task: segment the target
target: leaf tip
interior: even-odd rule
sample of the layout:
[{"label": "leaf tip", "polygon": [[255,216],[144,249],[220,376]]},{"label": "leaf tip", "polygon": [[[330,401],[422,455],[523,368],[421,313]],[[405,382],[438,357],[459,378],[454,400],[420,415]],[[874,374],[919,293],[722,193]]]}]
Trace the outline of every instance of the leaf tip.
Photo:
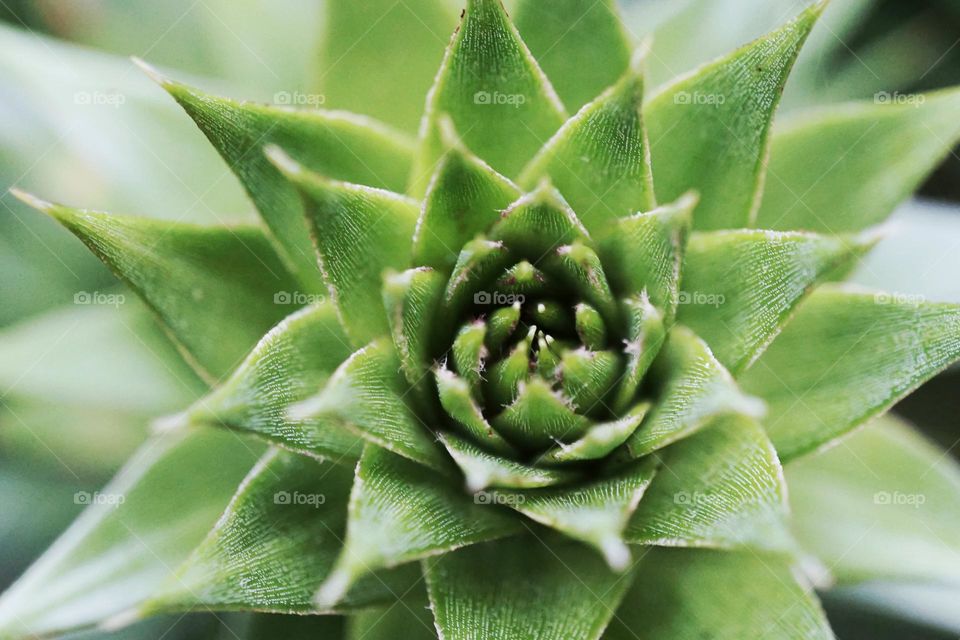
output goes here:
[{"label": "leaf tip", "polygon": [[54,216],[55,205],[32,194],[15,187],[10,187],[8,191],[13,196],[25,204],[37,210]]},{"label": "leaf tip", "polygon": [[631,561],[631,556],[628,546],[618,537],[607,537],[599,543],[599,548],[611,570],[620,573],[624,572],[629,566]]},{"label": "leaf tip", "polygon": [[163,74],[157,69],[140,58],[136,56],[131,56],[130,59],[140,70],[152,80],[161,86],[166,88],[173,85],[174,83],[171,79]]},{"label": "leaf tip", "polygon": [[108,633],[112,633],[136,623],[144,617],[143,613],[139,609],[133,608],[121,612],[107,618],[100,622],[97,626],[98,630]]},{"label": "leaf tip", "polygon": [[304,172],[303,167],[280,147],[273,144],[264,146],[263,151],[268,159],[282,174],[288,178],[295,178],[301,176]]}]

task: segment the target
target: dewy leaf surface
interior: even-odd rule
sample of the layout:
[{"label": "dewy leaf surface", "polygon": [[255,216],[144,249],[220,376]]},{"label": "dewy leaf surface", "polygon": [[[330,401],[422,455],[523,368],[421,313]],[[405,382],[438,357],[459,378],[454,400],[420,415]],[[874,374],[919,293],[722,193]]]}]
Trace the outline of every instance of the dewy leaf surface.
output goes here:
[{"label": "dewy leaf surface", "polygon": [[772,141],[767,183],[757,223],[761,228],[782,229],[801,229],[831,233],[857,231],[884,221],[897,205],[908,197],[960,140],[960,123],[956,116],[960,103],[960,90],[952,89],[908,97],[897,93],[897,99],[910,98],[903,104],[858,103],[820,108],[792,116],[775,130]]},{"label": "dewy leaf surface", "polygon": [[[305,167],[333,179],[398,191],[403,191],[413,158],[413,144],[410,139],[370,119],[348,113],[300,110],[235,101],[214,96],[163,77],[148,68],[148,72],[168,91],[194,121],[238,178],[270,230],[287,262],[309,292],[321,291],[322,287],[314,253],[303,217],[301,202],[296,190],[264,156],[263,149],[269,145],[278,145]],[[293,99],[300,92],[285,92],[277,93],[275,97]]]},{"label": "dewy leaf surface", "polygon": [[286,318],[265,336],[236,371],[218,388],[172,420],[198,424],[219,425],[260,436],[288,449],[330,459],[335,462],[351,462],[359,457],[361,450],[357,436],[339,426],[320,419],[291,419],[286,411],[290,406],[315,394],[339,365],[350,356],[349,346],[331,303],[326,301],[306,307]]},{"label": "dewy leaf surface", "polygon": [[886,410],[901,398],[960,357],[960,306],[929,302],[895,294],[853,291],[838,287],[824,287],[813,294],[799,309],[796,316],[764,354],[741,378],[743,389],[764,399],[770,409],[764,424],[782,459],[787,461],[823,446]]},{"label": "dewy leaf surface", "polygon": [[626,596],[604,640],[700,640],[707,638],[714,640],[832,640],[834,636],[812,589],[797,582],[790,567],[781,560],[746,552],[733,553],[703,550],[652,549],[641,560],[634,586]]},{"label": "dewy leaf surface", "polygon": [[588,230],[596,236],[607,230],[612,220],[639,212],[654,209],[655,201],[647,136],[641,113],[644,89],[641,55],[622,78],[564,124],[524,170],[519,180],[522,187],[531,188],[543,177],[548,177],[563,195]]},{"label": "dewy leaf surface", "polygon": [[791,547],[785,524],[787,512],[786,487],[777,454],[761,426],[754,420],[739,415],[718,419],[703,431],[660,452],[661,468],[630,522],[625,537],[629,543],[668,546],[731,548],[746,546],[758,549],[782,550]]},{"label": "dewy leaf surface", "polygon": [[824,561],[841,584],[852,584],[870,580],[944,583],[960,588],[960,542],[956,534],[960,529],[960,469],[954,459],[926,440],[909,425],[892,416],[884,416],[830,450],[796,461],[787,468],[794,526],[801,545]]},{"label": "dewy leaf surface", "polygon": [[629,585],[632,575],[612,572],[597,554],[585,552],[579,543],[529,535],[473,546],[424,562],[427,584],[438,630],[445,640],[567,640],[574,639],[595,640],[600,637]]},{"label": "dewy leaf surface", "polygon": [[569,110],[576,111],[616,81],[618,77],[629,65],[632,46],[631,40],[622,23],[614,0],[557,0],[547,3],[536,0],[520,0],[517,4],[514,20],[520,33]]},{"label": "dewy leaf surface", "polygon": [[308,223],[315,243],[324,280],[341,316],[345,330],[357,347],[376,337],[390,334],[382,299],[382,274],[387,269],[402,269],[409,265],[411,241],[419,209],[414,201],[392,192],[328,179],[304,169],[279,148],[272,147],[267,151],[272,161],[301,192]]},{"label": "dewy leaf surface", "polygon": [[786,80],[798,53],[824,6],[818,3],[781,28],[731,54],[678,79],[651,98],[644,111],[649,132],[657,196],[660,201],[672,201],[691,189],[697,190],[702,198],[693,223],[697,230],[749,227],[760,204],[770,125]]},{"label": "dewy leaf surface", "polygon": [[298,290],[297,282],[285,268],[262,231],[253,227],[207,227],[90,212],[48,203],[21,193],[25,201],[55,218],[82,241],[147,303],[181,349],[185,357],[209,381],[215,381],[231,372],[263,335],[290,311],[287,306],[276,304],[277,296]]},{"label": "dewy leaf surface", "polygon": [[368,444],[357,468],[349,505],[349,520],[345,542],[334,569],[317,594],[317,602],[334,606],[354,581],[369,572],[434,555],[442,554],[461,547],[517,533],[523,530],[518,521],[506,511],[480,503],[448,478],[380,448]]},{"label": "dewy leaf surface", "polygon": [[691,328],[708,343],[719,361],[734,373],[748,365],[774,338],[799,302],[816,283],[830,275],[833,270],[848,265],[865,250],[866,244],[853,238],[821,236],[813,234],[739,230],[733,231],[694,234],[687,245],[677,319]]},{"label": "dewy leaf surface", "polygon": [[165,434],[150,440],[108,486],[96,493],[77,493],[74,499],[87,501],[91,506],[0,599],[0,636],[43,635],[94,624],[121,614],[141,604],[155,590],[206,535],[262,449],[228,432],[199,429]]},{"label": "dewy leaf surface", "polygon": [[566,114],[554,90],[520,37],[499,0],[469,0],[459,28],[454,35],[427,101],[426,110],[421,126],[421,148],[413,176],[413,192],[422,193],[441,151],[439,123],[444,114],[448,114],[467,146],[499,172],[509,177],[515,177],[526,163],[564,122]]},{"label": "dewy leaf surface", "polygon": [[[246,478],[216,526],[177,571],[142,608],[143,615],[153,615],[162,611],[245,609],[285,613],[307,613],[316,611],[312,598],[314,591],[333,565],[343,541],[351,474],[348,468],[273,449],[266,454]],[[373,576],[358,584],[341,605],[345,609],[393,600],[412,573]]]}]

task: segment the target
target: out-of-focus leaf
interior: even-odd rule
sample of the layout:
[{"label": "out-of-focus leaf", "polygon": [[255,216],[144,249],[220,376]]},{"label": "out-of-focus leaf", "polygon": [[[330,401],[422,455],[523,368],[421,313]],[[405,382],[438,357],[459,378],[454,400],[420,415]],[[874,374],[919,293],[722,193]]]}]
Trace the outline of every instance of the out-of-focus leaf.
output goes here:
[{"label": "out-of-focus leaf", "polygon": [[211,382],[229,373],[266,332],[286,314],[287,309],[274,303],[277,293],[297,290],[296,282],[283,265],[262,231],[254,227],[204,227],[95,213],[54,204],[20,193],[20,197],[39,210],[52,216],[81,240],[146,302],[181,349],[185,359]]},{"label": "out-of-focus leaf", "polygon": [[[309,613],[318,611],[312,597],[315,589],[330,572],[343,542],[351,475],[348,468],[277,450],[266,454],[246,478],[218,523],[191,555],[136,613],[144,617],[165,611],[225,609],[248,609],[286,613]],[[345,610],[393,600],[416,572],[394,572],[361,580],[339,606]]]},{"label": "out-of-focus leaf", "polygon": [[355,348],[377,337],[390,334],[381,293],[383,271],[387,269],[403,269],[409,264],[411,240],[418,215],[417,203],[396,193],[364,186],[331,180],[305,169],[278,147],[268,147],[268,155],[277,167],[300,191],[309,227],[315,243],[324,280],[340,314],[345,331],[353,339]]},{"label": "out-of-focus leaf", "polygon": [[762,207],[757,218],[758,227],[774,229],[801,229],[831,233],[860,230],[883,221],[896,207],[911,194],[960,139],[960,125],[955,116],[960,106],[960,90],[952,89],[923,95],[887,94],[888,100],[821,108],[789,119],[777,128],[772,140],[768,175]]},{"label": "out-of-focus leaf", "polygon": [[235,372],[219,387],[181,414],[170,419],[171,423],[211,424],[255,434],[292,450],[328,458],[335,463],[351,463],[359,457],[361,450],[359,439],[340,426],[321,419],[292,419],[286,412],[290,406],[315,394],[339,365],[350,356],[351,352],[333,306],[328,302],[320,302],[307,307],[289,316],[266,334]]},{"label": "out-of-focus leaf", "polygon": [[420,267],[399,273],[391,272],[385,276],[383,288],[383,301],[387,314],[393,340],[398,352],[404,373],[410,385],[426,395],[425,380],[428,376],[433,352],[432,347],[437,332],[444,324],[434,324],[440,312],[446,279],[441,273],[429,267]]},{"label": "out-of-focus leaf", "polygon": [[960,469],[954,459],[928,442],[905,423],[891,416],[885,416],[832,449],[797,461],[787,469],[795,527],[800,543],[822,560],[841,583],[855,583],[867,580],[950,583],[960,589],[960,540],[956,534],[960,529]]},{"label": "out-of-focus leaf", "polygon": [[297,191],[270,162],[262,150],[269,145],[277,145],[306,168],[332,179],[399,191],[404,188],[412,161],[413,141],[372,120],[346,113],[302,110],[238,102],[212,95],[164,77],[143,64],[147,71],[181,106],[203,132],[241,182],[266,223],[291,269],[310,293],[323,289]]},{"label": "out-of-focus leaf", "polygon": [[863,584],[839,588],[828,592],[825,599],[846,607],[855,606],[864,607],[875,613],[892,614],[921,624],[928,629],[932,627],[954,635],[960,632],[960,613],[956,605],[960,596],[960,588],[928,583],[892,582],[873,581]]},{"label": "out-of-focus leaf", "polygon": [[467,145],[495,169],[508,177],[515,177],[526,163],[563,123],[567,116],[557,95],[517,32],[499,0],[468,0],[461,24],[449,46],[428,98],[420,133],[422,147],[415,167],[412,183],[414,193],[422,193],[441,153],[440,118],[448,114]]},{"label": "out-of-focus leaf", "polygon": [[405,0],[401,3],[390,0],[367,0],[361,3],[350,0],[330,0],[326,5],[326,19],[319,82],[324,92],[325,106],[372,115],[405,130],[414,131],[419,123],[428,90],[440,64],[451,33],[456,25],[456,16],[453,3],[443,0]]},{"label": "out-of-focus leaf", "polygon": [[767,640],[833,640],[834,636],[812,589],[799,583],[783,560],[747,552],[724,552],[709,550],[651,549],[640,561],[635,583],[624,599],[604,638],[611,640],[658,640],[665,637],[674,640],[741,640],[759,638]]},{"label": "out-of-focus leaf", "polygon": [[948,304],[930,303],[893,294],[857,292],[838,287],[824,287],[813,294],[799,309],[795,317],[761,357],[740,379],[745,390],[764,399],[770,409],[764,424],[784,462],[809,453],[839,437],[886,410],[902,397],[960,357],[960,306]]},{"label": "out-of-focus leaf", "polygon": [[520,0],[517,4],[514,20],[522,37],[553,84],[568,109],[575,111],[613,84],[629,64],[632,47],[629,34],[625,31],[614,0],[557,0],[547,3],[536,0]]},{"label": "out-of-focus leaf", "polygon": [[[648,141],[641,114],[644,88],[642,73],[643,57],[638,55],[631,68],[620,80],[564,124],[524,170],[519,180],[522,187],[530,188],[547,176],[564,196],[588,230],[598,236],[608,229],[612,220],[639,212],[654,209],[655,202]],[[549,6],[549,13],[553,13],[555,7]],[[580,60],[570,60],[575,64],[580,64]]]},{"label": "out-of-focus leaf", "polygon": [[610,570],[597,554],[585,553],[578,543],[531,535],[473,546],[424,562],[429,595],[438,630],[445,640],[568,640],[575,638],[596,640],[603,632],[630,583],[633,574],[619,574]]},{"label": "out-of-focus leaf", "polygon": [[[255,462],[262,448],[231,433],[205,430],[164,434],[148,442],[103,492],[75,494],[74,500],[92,505],[0,600],[0,635],[48,634],[90,625],[118,615],[127,616],[128,610],[141,604],[168,577],[210,530],[245,474]],[[190,479],[190,490],[183,490],[185,478]]]},{"label": "out-of-focus leaf", "polygon": [[773,340],[803,297],[819,282],[837,269],[845,267],[866,250],[867,244],[854,238],[833,237],[804,233],[786,233],[736,230],[692,235],[685,256],[677,320],[689,326],[710,346],[718,360],[734,373],[749,365]]},{"label": "out-of-focus leaf", "polygon": [[746,546],[758,549],[783,550],[790,547],[790,538],[786,531],[786,487],[777,454],[761,426],[753,420],[739,416],[718,419],[706,430],[668,448],[658,455],[663,465],[640,504],[626,531],[626,540],[631,543],[676,546],[731,548]]},{"label": "out-of-focus leaf", "polygon": [[357,613],[351,616],[348,625],[348,632],[345,636],[345,640],[394,640],[399,637],[408,640],[436,640],[437,636],[424,586],[419,584],[417,588],[406,594],[399,594],[403,597],[386,609],[374,609]]},{"label": "out-of-focus leaf", "polygon": [[349,505],[349,517],[345,542],[336,564],[316,595],[320,605],[335,606],[356,580],[373,571],[426,557],[445,553],[461,547],[517,533],[522,530],[517,520],[489,505],[480,504],[449,479],[378,447],[367,445],[358,466]]},{"label": "out-of-focus leaf", "polygon": [[824,7],[821,1],[782,28],[729,55],[677,80],[651,98],[644,110],[649,131],[657,198],[662,201],[674,200],[690,189],[696,189],[702,198],[694,217],[694,228],[704,230],[745,227],[753,221],[760,204],[770,125],[788,74],[803,43]]},{"label": "out-of-focus leaf", "polygon": [[652,370],[655,379],[662,381],[658,396],[650,415],[627,442],[631,454],[636,457],[648,454],[688,436],[707,425],[715,417],[726,414],[738,414],[757,417],[763,413],[763,406],[757,399],[744,395],[730,374],[715,358],[707,345],[690,330],[678,325],[672,329]]}]

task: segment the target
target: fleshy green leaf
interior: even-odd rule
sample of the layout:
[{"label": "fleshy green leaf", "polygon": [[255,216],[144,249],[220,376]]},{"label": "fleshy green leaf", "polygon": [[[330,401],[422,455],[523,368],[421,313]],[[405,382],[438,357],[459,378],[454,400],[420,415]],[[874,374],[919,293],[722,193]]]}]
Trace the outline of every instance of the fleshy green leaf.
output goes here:
[{"label": "fleshy green leaf", "polygon": [[790,567],[780,559],[743,552],[736,553],[707,550],[652,549],[644,556],[637,571],[637,579],[625,598],[604,640],[702,640],[741,640],[757,638],[768,640],[832,640],[834,636],[812,589],[798,582]]},{"label": "fleshy green leaf", "polygon": [[835,287],[825,287],[812,295],[799,309],[795,317],[759,360],[740,379],[745,390],[764,399],[770,408],[764,424],[782,459],[786,461],[819,448],[883,412],[922,383],[960,357],[960,306],[925,302],[894,294],[857,292]]},{"label": "fleshy green leaf", "polygon": [[735,413],[751,416],[763,414],[763,406],[758,400],[743,394],[730,374],[715,358],[707,345],[691,331],[680,325],[672,329],[653,369],[653,374],[662,386],[650,415],[627,442],[631,453],[635,458],[650,453],[688,436],[707,425],[712,419],[720,415]]},{"label": "fleshy green leaf", "polygon": [[568,108],[575,111],[613,84],[630,63],[631,45],[630,38],[621,22],[614,0],[557,0],[547,3],[536,0],[521,0],[517,6],[514,20],[520,33]]},{"label": "fleshy green leaf", "polygon": [[848,584],[871,580],[951,583],[960,588],[960,541],[955,533],[960,530],[960,468],[952,458],[928,442],[907,424],[891,416],[885,416],[830,450],[795,462],[787,470],[796,531],[801,545],[824,561],[839,581]]},{"label": "fleshy green leaf", "polygon": [[330,0],[326,5],[326,18],[319,81],[327,106],[372,115],[406,130],[415,130],[423,110],[424,101],[457,20],[453,4],[444,0],[404,0],[403,4],[390,0],[367,0],[361,3],[350,0]]},{"label": "fleshy green leaf", "polygon": [[679,292],[679,285],[684,253],[691,224],[693,210],[698,201],[697,196],[688,193],[675,202],[646,213],[640,213],[617,221],[613,230],[601,241],[599,253],[607,270],[611,285],[619,295],[637,295],[646,290],[651,302],[658,308],[663,310],[668,321],[673,318]]},{"label": "fleshy green leaf", "polygon": [[351,352],[333,306],[328,302],[321,302],[305,308],[288,317],[265,336],[231,377],[213,392],[197,402],[181,415],[173,417],[170,421],[217,425],[255,434],[291,450],[328,458],[335,463],[350,463],[359,457],[361,450],[357,437],[336,424],[316,419],[293,420],[287,414],[288,407],[315,394],[339,365],[350,356]]},{"label": "fleshy green leaf", "polygon": [[426,265],[448,272],[455,264],[461,247],[477,235],[485,232],[499,220],[501,210],[505,209],[520,196],[520,190],[515,185],[469,151],[458,138],[449,118],[440,121],[441,133],[446,150],[439,162],[426,194],[414,238],[413,260],[416,265]]},{"label": "fleshy green leaf", "polygon": [[663,345],[667,332],[661,312],[650,303],[644,292],[639,297],[626,300],[623,305],[627,318],[627,335],[624,348],[627,358],[622,378],[613,401],[615,411],[621,412],[627,410],[634,401],[644,377]]},{"label": "fleshy green leaf", "polygon": [[402,373],[399,359],[391,343],[381,339],[356,352],[337,369],[319,394],[290,408],[291,418],[296,419],[320,418],[335,421],[350,429],[366,440],[410,459],[439,470],[447,469],[448,465],[429,430],[408,403],[408,387]]},{"label": "fleshy green leaf", "polygon": [[626,532],[626,540],[631,543],[673,546],[732,548],[747,546],[759,549],[784,550],[792,546],[786,527],[786,488],[781,467],[773,447],[761,426],[751,419],[739,416],[717,419],[705,430],[661,452],[662,468],[641,502]]},{"label": "fleshy green leaf", "polygon": [[494,428],[512,442],[535,449],[549,446],[558,440],[574,440],[585,434],[591,424],[590,419],[577,412],[570,399],[554,389],[550,383],[537,375],[519,383],[518,394],[514,401],[492,420]]},{"label": "fleshy green leaf", "polygon": [[577,476],[568,470],[529,466],[485,451],[471,442],[451,434],[440,434],[440,439],[464,474],[467,489],[473,492],[477,492],[489,487],[510,488],[533,488],[546,487],[569,481]]},{"label": "fleshy green leaf", "polygon": [[317,601],[323,605],[335,605],[357,579],[370,572],[426,557],[445,553],[461,547],[517,533],[522,530],[517,519],[509,517],[509,512],[502,512],[476,501],[448,478],[377,447],[368,444],[357,468],[356,477],[350,499],[346,540],[333,570],[317,594]]},{"label": "fleshy green leaf", "polygon": [[545,180],[533,191],[514,202],[503,214],[502,219],[491,231],[491,239],[505,243],[509,248],[525,258],[536,262],[541,260],[545,255],[563,246],[577,242],[590,243],[589,234],[562,196]]},{"label": "fleshy green leaf", "polygon": [[735,373],[750,364],[769,344],[788,320],[795,307],[813,286],[836,270],[847,266],[864,252],[868,245],[853,238],[831,237],[805,233],[738,230],[734,231],[694,234],[687,245],[677,319],[691,328],[708,343],[719,361]]},{"label": "fleshy green leaf", "polygon": [[656,466],[650,458],[635,462],[611,476],[576,486],[523,491],[496,491],[498,502],[509,505],[521,513],[542,524],[595,547],[614,571],[626,570],[630,563],[630,553],[623,539],[623,533],[633,513],[656,472]]},{"label": "fleshy green leaf", "polygon": [[269,147],[268,156],[301,193],[307,218],[316,246],[323,277],[340,313],[345,330],[357,346],[389,332],[381,294],[383,272],[388,269],[401,270],[409,265],[410,243],[416,223],[418,206],[415,202],[392,192],[330,180],[306,170],[277,147]]},{"label": "fleshy green leaf", "polygon": [[437,368],[436,378],[439,400],[444,410],[473,440],[498,453],[508,455],[515,453],[514,449],[488,422],[474,396],[469,385],[464,379],[445,368]]},{"label": "fleshy green leaf", "polygon": [[410,385],[415,388],[423,389],[424,378],[428,375],[434,337],[438,327],[433,323],[439,313],[446,280],[441,274],[429,267],[422,267],[398,273],[391,273],[386,276],[383,291],[383,298],[394,344],[398,352],[403,370]]},{"label": "fleshy green leaf", "polygon": [[[897,205],[909,196],[960,140],[960,121],[955,117],[960,105],[960,90],[951,89],[929,94],[890,97],[891,104],[863,103],[827,107],[794,116],[776,129],[773,137],[766,190],[757,220],[759,227],[775,229],[802,229],[832,233],[860,230],[883,221]],[[902,103],[891,103],[901,98],[910,98]]]},{"label": "fleshy green leaf", "polygon": [[786,80],[802,45],[824,7],[822,1],[808,9],[787,25],[748,45],[677,80],[651,98],[644,111],[651,141],[651,152],[658,200],[672,201],[691,189],[696,189],[702,198],[694,219],[694,228],[702,230],[745,227],[750,225],[760,204],[770,125]]},{"label": "fleshy green leaf", "polygon": [[[417,588],[406,594],[388,608],[363,611],[350,616],[348,624],[348,633],[344,636],[345,640],[395,640],[400,637],[406,640],[436,640],[437,636],[429,606],[429,602],[423,585],[418,585]],[[313,640],[334,640],[322,636]]]},{"label": "fleshy green leaf", "polygon": [[[228,432],[201,429],[161,435],[149,441],[108,486],[96,493],[78,492],[73,499],[92,505],[0,599],[0,632],[1,636],[46,635],[97,623],[114,616],[127,617],[128,610],[142,603],[207,534],[247,471],[255,462],[261,449]],[[179,490],[189,478],[190,491]]]},{"label": "fleshy green leaf", "polygon": [[[626,75],[563,125],[525,169],[519,179],[521,186],[532,188],[541,178],[548,177],[564,196],[588,230],[598,236],[608,229],[611,221],[641,211],[650,211],[655,205],[648,141],[641,114],[643,100],[642,57],[636,61]],[[605,10],[600,2],[593,6]],[[579,66],[583,61],[570,60]]]},{"label": "fleshy green leaf", "polygon": [[562,443],[544,453],[539,462],[560,463],[596,460],[606,456],[626,441],[642,422],[650,408],[650,403],[641,403],[632,408],[628,414],[616,421],[595,424],[579,439],[568,444]]},{"label": "fleshy green leaf", "polygon": [[[350,469],[273,449],[266,454],[243,482],[220,521],[176,572],[140,610],[140,615],[153,615],[162,611],[251,609],[283,613],[305,613],[317,611],[312,599],[314,591],[334,565],[343,541],[351,479]],[[416,580],[416,572],[395,572],[371,577],[357,584],[340,606],[346,609],[393,601],[396,593],[402,593],[410,579]]]},{"label": "fleshy green leaf", "polygon": [[[278,145],[305,167],[333,179],[400,191],[404,189],[413,159],[413,141],[370,119],[345,113],[295,110],[220,98],[163,77],[141,63],[145,69],[183,108],[205,135],[240,181],[276,240],[281,254],[309,292],[322,291],[322,284],[302,212],[302,204],[296,191],[262,153],[265,146]],[[282,92],[275,97],[292,99],[292,93]]]},{"label": "fleshy green leaf", "polygon": [[578,543],[531,536],[523,536],[470,547],[424,562],[428,588],[438,630],[445,640],[542,640],[599,639],[630,583],[631,574],[619,574],[610,570],[596,554],[586,553]]},{"label": "fleshy green leaf", "polygon": [[55,218],[81,240],[146,302],[181,349],[185,358],[209,381],[214,381],[231,372],[263,335],[289,312],[289,307],[277,303],[277,297],[299,290],[296,282],[283,265],[261,231],[253,227],[206,227],[90,212],[48,203],[18,192],[24,201]]},{"label": "fleshy green leaf", "polygon": [[421,192],[441,152],[439,121],[443,114],[448,114],[468,146],[495,169],[509,177],[516,176],[524,165],[563,123],[566,117],[563,107],[549,82],[522,41],[499,0],[468,0],[461,24],[451,42],[427,100],[426,112],[421,125],[421,148],[414,174],[414,191]]}]

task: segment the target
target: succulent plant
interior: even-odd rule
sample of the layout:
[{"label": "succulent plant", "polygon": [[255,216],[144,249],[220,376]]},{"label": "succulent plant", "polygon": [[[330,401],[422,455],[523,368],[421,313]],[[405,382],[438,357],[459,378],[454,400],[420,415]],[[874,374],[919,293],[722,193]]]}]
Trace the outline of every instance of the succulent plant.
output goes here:
[{"label": "succulent plant", "polygon": [[[960,92],[953,90],[882,104],[852,104],[810,112],[772,133],[773,118],[792,65],[825,5],[816,3],[779,29],[644,96],[645,45],[634,46],[609,0],[519,0],[514,22],[498,0],[469,0],[428,95],[417,141],[366,116],[233,102],[181,84],[143,65],[195,121],[243,184],[265,225],[204,227],[78,210],[19,194],[73,232],[143,300],[211,391],[181,413],[158,421],[156,435],[104,492],[85,497],[91,508],[0,601],[0,637],[44,635],[96,624],[113,629],[155,614],[200,611],[323,614],[298,621],[254,616],[252,625],[299,624],[311,637],[488,639],[663,638],[828,638],[833,636],[813,589],[827,575],[955,580],[957,564],[886,559],[888,567],[857,551],[858,565],[842,561],[857,543],[844,534],[868,506],[830,509],[816,494],[852,495],[849,451],[866,437],[873,469],[916,468],[914,493],[887,494],[888,504],[923,495],[956,505],[959,474],[904,424],[880,414],[960,357],[960,306],[850,288],[840,283],[877,239],[879,225],[960,138]],[[786,477],[799,479],[798,500],[812,504],[798,527],[788,509]],[[360,85],[365,69],[341,69],[337,86]],[[869,428],[827,455],[812,455],[871,421]],[[908,540],[899,517],[885,519],[891,540]],[[434,61],[383,60],[394,73]],[[419,2],[412,14],[426,26],[433,3]],[[361,90],[377,95],[376,69]],[[397,124],[409,118],[398,100]]]}]

